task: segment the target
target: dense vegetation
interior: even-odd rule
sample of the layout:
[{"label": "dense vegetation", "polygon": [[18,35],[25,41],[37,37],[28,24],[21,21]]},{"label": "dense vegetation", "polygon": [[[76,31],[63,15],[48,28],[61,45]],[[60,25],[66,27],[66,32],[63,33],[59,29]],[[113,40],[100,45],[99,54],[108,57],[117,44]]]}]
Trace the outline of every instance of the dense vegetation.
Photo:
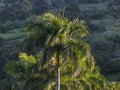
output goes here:
[{"label": "dense vegetation", "polygon": [[[36,26],[31,27],[30,25],[38,23],[39,25],[42,20],[45,22],[42,17],[46,15],[38,16],[46,12],[50,12],[54,14],[54,15],[63,16],[59,18],[68,17],[71,21],[75,22],[74,18],[79,18],[79,20],[85,20],[89,31],[89,35],[83,39],[80,39],[90,44],[92,54],[96,61],[97,66],[93,65],[94,67],[93,72],[86,72],[86,76],[83,69],[83,76],[79,78],[79,73],[77,81],[71,81],[73,80],[67,81],[61,80],[61,88],[68,88],[67,83],[69,83],[69,85],[73,85],[73,83],[77,83],[75,88],[84,88],[85,85],[88,90],[91,88],[94,90],[99,90],[98,87],[103,89],[105,84],[105,90],[110,90],[109,87],[113,87],[114,88],[118,87],[118,89],[114,90],[119,90],[119,84],[116,82],[112,83],[106,80],[113,81],[120,81],[120,76],[119,78],[120,70],[120,35],[119,24],[120,26],[119,19],[120,9],[119,4],[120,4],[119,0],[91,0],[93,1],[87,0],[56,0],[58,1],[52,0],[36,0],[38,1],[30,0],[1,0],[0,5],[0,68],[0,86],[2,90],[10,90],[11,87],[19,90],[19,88],[27,90],[33,89],[38,90],[38,88],[45,88],[43,87],[38,87],[38,85],[53,85],[54,89],[55,77],[55,72],[53,67],[51,73],[47,71],[48,69],[44,67],[40,71],[36,69],[40,60],[42,59],[43,51],[42,53],[41,48],[44,48],[44,44],[40,45],[45,41],[37,42],[36,39],[41,37],[34,38],[33,36],[41,35],[42,32],[36,29],[40,26]],[[64,71],[61,69],[61,78],[69,77],[69,75],[64,77],[63,73],[69,73],[65,72],[70,68],[69,64],[64,67]],[[42,24],[42,29],[46,30],[50,27],[49,23],[44,24],[46,25]],[[48,33],[43,32],[44,40],[46,40],[46,37],[50,35],[51,31],[45,31]],[[18,53],[23,52],[29,53],[27,54],[22,54],[24,59],[18,58]],[[47,63],[49,67],[51,54],[47,56],[49,61]],[[37,33],[26,30],[28,27],[32,30],[35,30]],[[84,68],[88,68],[90,64],[83,66]],[[65,42],[58,42],[64,46]],[[29,33],[34,33],[34,35],[32,34],[29,39]],[[52,80],[48,80],[48,74]],[[98,67],[99,65],[101,74],[100,75]],[[38,43],[36,45],[41,47],[36,47],[34,43]],[[63,35],[59,35],[63,38],[66,37]],[[39,50],[42,54],[38,55]],[[93,80],[97,82],[92,84]],[[44,72],[46,72],[46,76],[44,76]],[[33,53],[33,56],[28,56]],[[27,63],[31,66],[26,66]],[[70,86],[69,88],[69,89],[74,86]],[[77,34],[76,37],[80,37]],[[35,40],[35,42],[29,43]],[[60,58],[64,58],[61,55]],[[85,62],[81,62],[82,66],[82,63],[87,63]],[[42,77],[43,81],[40,81]],[[33,81],[35,83],[29,83]],[[67,23],[69,20],[64,22]],[[23,69],[22,74],[20,73]],[[95,79],[90,80],[94,77]],[[29,79],[25,77],[30,77]],[[31,85],[35,87],[30,87]],[[40,21],[36,21],[40,19]],[[53,54],[54,48],[52,52]],[[5,66],[7,62],[8,64]],[[4,65],[5,69],[3,69]],[[32,75],[31,77],[31,73],[33,73]],[[8,74],[4,73],[7,72]],[[10,74],[11,76],[7,75]],[[11,67],[11,71],[10,68],[8,68]],[[20,69],[20,71],[17,70]],[[70,25],[68,28],[69,29]],[[63,47],[58,47],[61,48]],[[87,70],[89,69],[84,69]]]}]

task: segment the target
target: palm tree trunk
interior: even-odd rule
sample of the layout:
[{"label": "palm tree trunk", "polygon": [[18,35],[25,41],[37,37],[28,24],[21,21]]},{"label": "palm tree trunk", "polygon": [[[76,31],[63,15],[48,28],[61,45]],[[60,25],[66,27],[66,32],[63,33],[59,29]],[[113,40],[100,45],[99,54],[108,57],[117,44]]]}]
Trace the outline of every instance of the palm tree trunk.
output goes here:
[{"label": "palm tree trunk", "polygon": [[57,61],[56,70],[56,90],[60,90],[60,66],[59,68],[60,64],[59,57],[59,51],[56,56]]},{"label": "palm tree trunk", "polygon": [[60,90],[60,69],[58,65],[56,68],[56,90]]}]

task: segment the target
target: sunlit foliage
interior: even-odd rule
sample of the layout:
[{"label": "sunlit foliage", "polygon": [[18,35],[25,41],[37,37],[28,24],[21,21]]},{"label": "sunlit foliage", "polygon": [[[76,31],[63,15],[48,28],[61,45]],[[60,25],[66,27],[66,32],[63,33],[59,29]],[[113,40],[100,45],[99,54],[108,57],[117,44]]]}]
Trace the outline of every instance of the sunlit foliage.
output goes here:
[{"label": "sunlit foliage", "polygon": [[21,53],[19,56],[19,61],[16,61],[8,63],[5,67],[5,71],[12,76],[15,80],[11,88],[14,88],[14,90],[54,90],[57,83],[55,81],[55,77],[57,76],[56,69],[60,68],[59,69],[61,73],[59,73],[61,77],[60,82],[61,80],[60,86],[61,84],[61,90],[113,90],[113,88],[119,88],[119,83],[113,83],[107,82],[99,72],[99,69],[95,64],[94,58],[92,57],[89,45],[85,42],[85,37],[86,37],[88,33],[87,28],[84,21],[80,21],[77,19],[70,21],[62,16],[58,15],[54,15],[49,13],[46,13],[40,16],[31,17],[31,18],[27,20],[27,25],[26,29],[27,37],[25,41],[26,45],[27,51],[32,51],[38,55],[33,56],[25,54],[26,53]]}]

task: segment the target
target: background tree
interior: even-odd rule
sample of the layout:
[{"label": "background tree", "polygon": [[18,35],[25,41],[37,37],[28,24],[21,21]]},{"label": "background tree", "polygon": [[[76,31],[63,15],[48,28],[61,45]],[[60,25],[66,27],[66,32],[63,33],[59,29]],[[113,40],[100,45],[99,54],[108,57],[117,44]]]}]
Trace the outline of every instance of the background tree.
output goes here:
[{"label": "background tree", "polygon": [[109,10],[110,10],[112,15],[117,18],[120,18],[119,14],[120,16],[120,5],[119,7],[120,1],[118,0],[110,0],[110,3],[108,5]]}]

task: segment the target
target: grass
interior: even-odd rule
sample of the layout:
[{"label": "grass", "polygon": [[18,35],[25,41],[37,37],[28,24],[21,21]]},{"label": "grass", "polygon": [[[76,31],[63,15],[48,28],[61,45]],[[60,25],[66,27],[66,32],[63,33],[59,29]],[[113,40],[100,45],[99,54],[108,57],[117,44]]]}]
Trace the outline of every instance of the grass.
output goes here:
[{"label": "grass", "polygon": [[81,11],[82,10],[83,11],[87,9],[85,8],[91,9],[89,8],[94,8],[98,10],[107,10],[107,3],[99,3],[95,4],[80,4],[79,6]]},{"label": "grass", "polygon": [[0,37],[1,37],[6,40],[18,38],[24,36],[25,36],[25,31],[24,33],[23,29],[12,29],[14,30],[10,30],[6,33],[0,33]]},{"label": "grass", "polygon": [[116,19],[103,19],[99,20],[91,20],[91,23],[106,23],[106,25],[113,25],[115,23]]},{"label": "grass", "polygon": [[114,25],[110,25],[109,27],[107,24],[106,29],[107,30],[115,30],[113,31],[118,30],[116,31],[120,30],[120,26],[118,27]]},{"label": "grass", "polygon": [[[116,23],[117,19],[102,19],[100,20],[90,20],[92,24],[96,25],[97,26],[101,26],[101,28],[104,24],[105,26],[105,30],[120,30],[120,25],[116,25]],[[120,24],[120,23],[119,22],[119,24]]]},{"label": "grass", "polygon": [[8,33],[14,33],[23,32],[24,28],[19,28],[21,29],[17,29],[9,30]]},{"label": "grass", "polygon": [[104,26],[105,24],[107,31],[109,26],[110,27],[114,25],[115,27],[114,23],[115,25],[116,19],[102,19],[100,20],[90,20],[92,24],[101,26],[101,28],[104,23]]}]

